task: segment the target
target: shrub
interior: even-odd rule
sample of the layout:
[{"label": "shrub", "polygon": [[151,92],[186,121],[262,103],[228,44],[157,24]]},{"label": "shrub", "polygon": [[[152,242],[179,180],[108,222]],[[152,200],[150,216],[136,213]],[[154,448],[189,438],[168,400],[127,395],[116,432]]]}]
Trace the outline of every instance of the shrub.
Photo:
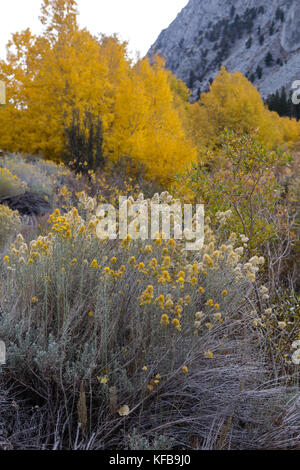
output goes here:
[{"label": "shrub", "polygon": [[29,189],[33,192],[43,195],[43,194],[51,198],[53,191],[53,186],[51,177],[48,175],[39,167],[41,160],[37,159],[26,159],[19,155],[10,155],[1,160],[0,165],[10,171],[14,175],[18,177],[27,187]]},{"label": "shrub", "polygon": [[90,113],[86,112],[83,120],[80,115],[80,111],[73,109],[72,116],[72,120],[69,126],[66,126],[65,131],[66,139],[67,141],[65,153],[65,161],[77,172],[88,173],[89,170],[101,169],[104,165],[103,144],[102,122],[100,116],[96,118]]},{"label": "shrub", "polygon": [[291,353],[293,341],[297,341],[300,337],[300,296],[298,295],[287,292],[283,292],[281,295],[274,299],[272,308],[266,309],[263,316],[262,322],[266,331],[265,335],[269,354],[276,366],[276,374],[281,375],[289,374],[293,371],[294,365],[291,360]]},{"label": "shrub", "polygon": [[[210,228],[206,226],[206,242],[201,252],[189,254],[183,249],[183,241],[167,240],[160,236],[150,244],[125,238],[122,242],[98,239],[95,233],[97,222],[94,212],[97,201],[80,194],[79,212],[75,208],[62,217],[58,210],[50,217],[49,233],[27,244],[20,234],[6,256],[2,274],[0,298],[4,299],[0,335],[6,343],[9,363],[5,375],[8,383],[12,381],[22,388],[34,412],[42,416],[40,433],[53,436],[46,446],[54,448],[110,448],[152,446],[173,439],[173,445],[190,447],[193,436],[198,440],[200,448],[237,448],[259,445],[255,433],[262,434],[267,431],[261,423],[261,412],[268,416],[279,399],[278,390],[271,386],[262,393],[255,391],[269,378],[263,364],[258,314],[254,285],[256,273],[264,260],[257,257],[245,262],[242,248],[234,234],[220,246]],[[273,400],[269,410],[263,409],[263,398]],[[171,201],[166,193],[161,199]],[[253,433],[253,419],[258,426]]]},{"label": "shrub", "polygon": [[13,211],[6,206],[0,204],[0,248],[5,242],[9,240],[13,233],[18,230],[21,221],[17,211]]},{"label": "shrub", "polygon": [[0,168],[0,200],[6,197],[13,196],[21,194],[25,192],[27,188],[26,184],[22,181],[15,175],[12,174],[8,169],[4,168]]},{"label": "shrub", "polygon": [[[255,252],[265,242],[271,239],[278,232],[278,228],[274,222],[274,216],[280,200],[280,187],[275,177],[275,170],[287,164],[292,159],[287,155],[277,152],[270,152],[252,136],[242,136],[231,131],[226,131],[219,140],[220,149],[214,153],[207,153],[204,159],[206,163],[195,166],[186,176],[180,177],[178,186],[180,195],[188,192],[196,201],[204,201],[211,216],[222,222],[223,232],[228,233],[231,229],[240,234],[244,234],[249,240],[249,247]],[[222,213],[231,210],[230,220],[222,218]]]}]

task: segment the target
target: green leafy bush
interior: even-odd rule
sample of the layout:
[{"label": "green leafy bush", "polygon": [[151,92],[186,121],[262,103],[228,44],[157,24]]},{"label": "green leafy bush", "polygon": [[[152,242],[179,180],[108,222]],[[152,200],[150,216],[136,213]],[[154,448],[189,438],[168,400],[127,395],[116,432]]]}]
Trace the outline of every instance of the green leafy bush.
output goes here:
[{"label": "green leafy bush", "polygon": [[249,240],[249,247],[254,251],[260,248],[262,244],[274,237],[279,230],[274,217],[281,196],[280,187],[275,176],[275,170],[291,162],[291,157],[280,152],[272,152],[267,150],[251,136],[237,134],[227,130],[220,139],[220,149],[214,153],[209,152],[204,159],[205,163],[196,166],[183,178],[179,180],[180,184],[186,181],[182,193],[188,187],[188,193],[197,201],[204,201],[210,215],[222,221],[222,213],[231,210],[231,217],[227,224],[224,219],[223,229],[225,233],[232,231],[246,236]]}]

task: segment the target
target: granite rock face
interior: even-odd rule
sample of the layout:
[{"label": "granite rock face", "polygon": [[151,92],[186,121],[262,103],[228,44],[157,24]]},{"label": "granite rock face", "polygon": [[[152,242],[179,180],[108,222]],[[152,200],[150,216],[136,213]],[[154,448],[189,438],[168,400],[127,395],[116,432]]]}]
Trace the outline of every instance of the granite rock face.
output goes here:
[{"label": "granite rock face", "polygon": [[300,80],[300,0],[190,0],[188,4],[178,15],[168,28],[162,31],[160,35],[148,53],[149,58],[158,53],[165,58],[167,68],[184,81],[192,91],[192,99],[197,99],[201,92],[208,90],[209,85],[222,65],[232,72],[239,70],[255,84],[261,93],[265,97],[284,86],[290,92],[293,81]]},{"label": "granite rock face", "polygon": [[287,20],[284,25],[281,43],[284,49],[289,52],[293,52],[300,48],[300,2],[295,1],[290,9],[288,13]]}]

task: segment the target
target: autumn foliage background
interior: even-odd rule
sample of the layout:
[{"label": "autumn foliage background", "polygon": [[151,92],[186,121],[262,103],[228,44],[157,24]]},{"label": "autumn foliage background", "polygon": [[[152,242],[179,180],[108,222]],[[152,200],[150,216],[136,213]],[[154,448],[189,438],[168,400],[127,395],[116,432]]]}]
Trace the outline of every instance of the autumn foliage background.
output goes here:
[{"label": "autumn foliage background", "polygon": [[[268,110],[257,89],[239,72],[231,74],[222,68],[209,89],[192,105],[186,85],[165,68],[163,58],[130,60],[126,45],[116,37],[94,36],[78,26],[75,0],[43,0],[41,14],[43,33],[35,37],[29,29],[13,35],[7,46],[7,59],[0,62],[0,77],[7,85],[7,106],[0,108],[0,147],[5,153],[0,159],[0,246],[2,262],[0,272],[0,336],[7,344],[10,361],[0,381],[0,448],[95,449],[203,449],[296,448],[299,443],[299,367],[291,358],[300,342],[299,280],[299,149],[300,123]],[[165,241],[162,233],[154,242],[99,240],[96,236],[98,202],[117,204],[120,195],[131,196],[128,204],[146,199],[170,204],[175,201],[205,204],[205,245],[199,253],[186,254],[183,242]],[[11,209],[22,199],[45,211],[28,215]]]},{"label": "autumn foliage background", "polygon": [[38,153],[57,161],[61,160],[66,143],[65,129],[71,123],[73,110],[79,112],[82,123],[87,112],[93,116],[101,118],[103,134],[103,152],[108,162],[113,162],[128,156],[136,163],[145,166],[148,177],[168,184],[176,172],[180,172],[196,161],[201,146],[214,146],[219,135],[225,127],[242,132],[258,129],[258,139],[270,148],[283,144],[292,144],[299,137],[299,124],[294,120],[279,117],[276,113],[267,110],[257,90],[239,72],[231,75],[223,68],[208,93],[203,95],[198,103],[192,105],[188,103],[188,91],[183,83],[165,69],[163,60],[157,57],[151,65],[146,57],[133,64],[127,54],[126,43],[122,43],[115,37],[96,37],[78,27],[75,1],[43,2],[41,19],[45,32],[40,36],[35,36],[28,30],[14,34],[8,44],[7,61],[1,61],[0,78],[7,83],[7,99],[10,105],[0,113],[1,128],[0,147],[12,152],[19,151],[34,154]]}]

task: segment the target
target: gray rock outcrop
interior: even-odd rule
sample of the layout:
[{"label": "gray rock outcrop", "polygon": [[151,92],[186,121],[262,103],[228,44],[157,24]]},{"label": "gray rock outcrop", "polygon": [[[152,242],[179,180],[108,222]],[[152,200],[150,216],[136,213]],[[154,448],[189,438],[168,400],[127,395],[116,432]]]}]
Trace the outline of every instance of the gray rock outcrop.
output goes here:
[{"label": "gray rock outcrop", "polygon": [[202,91],[206,91],[222,65],[232,72],[239,70],[255,84],[261,93],[265,97],[284,86],[289,91],[294,80],[300,80],[300,0],[190,0],[188,4],[178,15],[168,28],[162,32],[148,53],[149,58],[158,53],[165,58],[167,68],[184,81],[192,91],[193,99],[197,99]]}]

